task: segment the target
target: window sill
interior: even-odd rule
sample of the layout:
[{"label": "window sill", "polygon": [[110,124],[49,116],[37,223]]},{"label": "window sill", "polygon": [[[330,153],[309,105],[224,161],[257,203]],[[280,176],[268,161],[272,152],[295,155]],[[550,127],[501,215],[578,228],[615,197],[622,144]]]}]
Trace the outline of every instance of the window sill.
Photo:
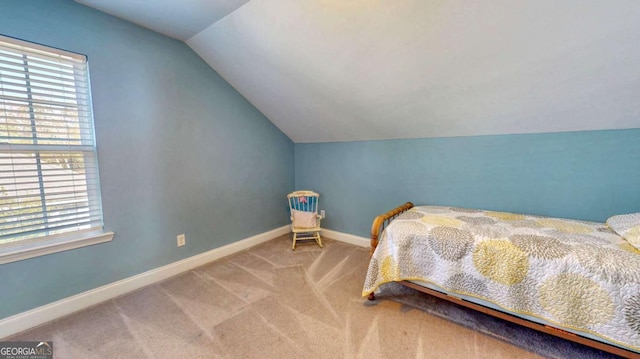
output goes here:
[{"label": "window sill", "polygon": [[105,242],[111,241],[115,232],[92,232],[88,233],[77,234],[65,237],[32,242],[4,248],[0,248],[0,264],[4,264],[63,251],[79,248]]}]

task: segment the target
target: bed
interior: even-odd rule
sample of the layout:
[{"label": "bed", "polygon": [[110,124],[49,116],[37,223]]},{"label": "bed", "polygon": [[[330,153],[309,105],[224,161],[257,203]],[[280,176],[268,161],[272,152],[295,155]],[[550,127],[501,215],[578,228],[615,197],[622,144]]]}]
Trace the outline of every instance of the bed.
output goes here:
[{"label": "bed", "polygon": [[501,212],[441,206],[418,206],[408,202],[374,219],[371,234],[372,255],[362,294],[375,301],[375,291],[384,283],[395,282],[491,315],[560,337],[625,357],[640,358],[640,239],[640,214],[614,216],[601,223]]}]

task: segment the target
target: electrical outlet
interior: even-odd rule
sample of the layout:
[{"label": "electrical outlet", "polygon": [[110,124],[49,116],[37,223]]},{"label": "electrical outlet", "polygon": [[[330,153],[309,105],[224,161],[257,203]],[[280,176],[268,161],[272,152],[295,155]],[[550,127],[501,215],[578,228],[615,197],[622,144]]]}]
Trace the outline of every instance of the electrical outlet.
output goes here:
[{"label": "electrical outlet", "polygon": [[177,236],[177,246],[180,247],[185,245],[186,243],[186,239],[185,234],[181,234]]},{"label": "electrical outlet", "polygon": [[321,210],[320,212],[321,218],[325,218],[325,210]]}]

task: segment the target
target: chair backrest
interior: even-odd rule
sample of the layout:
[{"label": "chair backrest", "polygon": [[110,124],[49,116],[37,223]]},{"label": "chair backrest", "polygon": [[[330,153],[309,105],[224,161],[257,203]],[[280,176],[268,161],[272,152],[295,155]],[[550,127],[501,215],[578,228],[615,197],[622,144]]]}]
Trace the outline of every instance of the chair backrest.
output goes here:
[{"label": "chair backrest", "polygon": [[318,216],[318,210],[319,194],[312,191],[305,190],[301,191],[296,191],[289,194],[287,196],[291,213],[291,219],[293,227],[307,228],[316,227],[319,225]]}]

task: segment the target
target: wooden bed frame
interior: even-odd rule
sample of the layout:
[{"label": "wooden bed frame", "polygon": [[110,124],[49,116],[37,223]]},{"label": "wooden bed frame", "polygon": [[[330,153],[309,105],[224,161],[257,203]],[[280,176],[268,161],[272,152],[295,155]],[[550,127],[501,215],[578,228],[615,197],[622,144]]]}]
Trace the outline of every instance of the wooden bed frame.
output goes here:
[{"label": "wooden bed frame", "polygon": [[[423,287],[408,281],[398,282],[403,285],[425,293],[492,316],[549,334],[571,341],[624,357],[629,358],[640,359],[640,354],[629,350],[592,339],[549,326],[533,322],[516,316],[455,297],[429,288]],[[384,228],[394,219],[403,213],[414,207],[413,203],[408,202],[400,206],[391,210],[386,213],[376,217],[373,222],[371,232],[371,255],[374,252],[378,244],[378,240]],[[375,300],[375,296],[372,292],[367,299],[371,300]]]}]

